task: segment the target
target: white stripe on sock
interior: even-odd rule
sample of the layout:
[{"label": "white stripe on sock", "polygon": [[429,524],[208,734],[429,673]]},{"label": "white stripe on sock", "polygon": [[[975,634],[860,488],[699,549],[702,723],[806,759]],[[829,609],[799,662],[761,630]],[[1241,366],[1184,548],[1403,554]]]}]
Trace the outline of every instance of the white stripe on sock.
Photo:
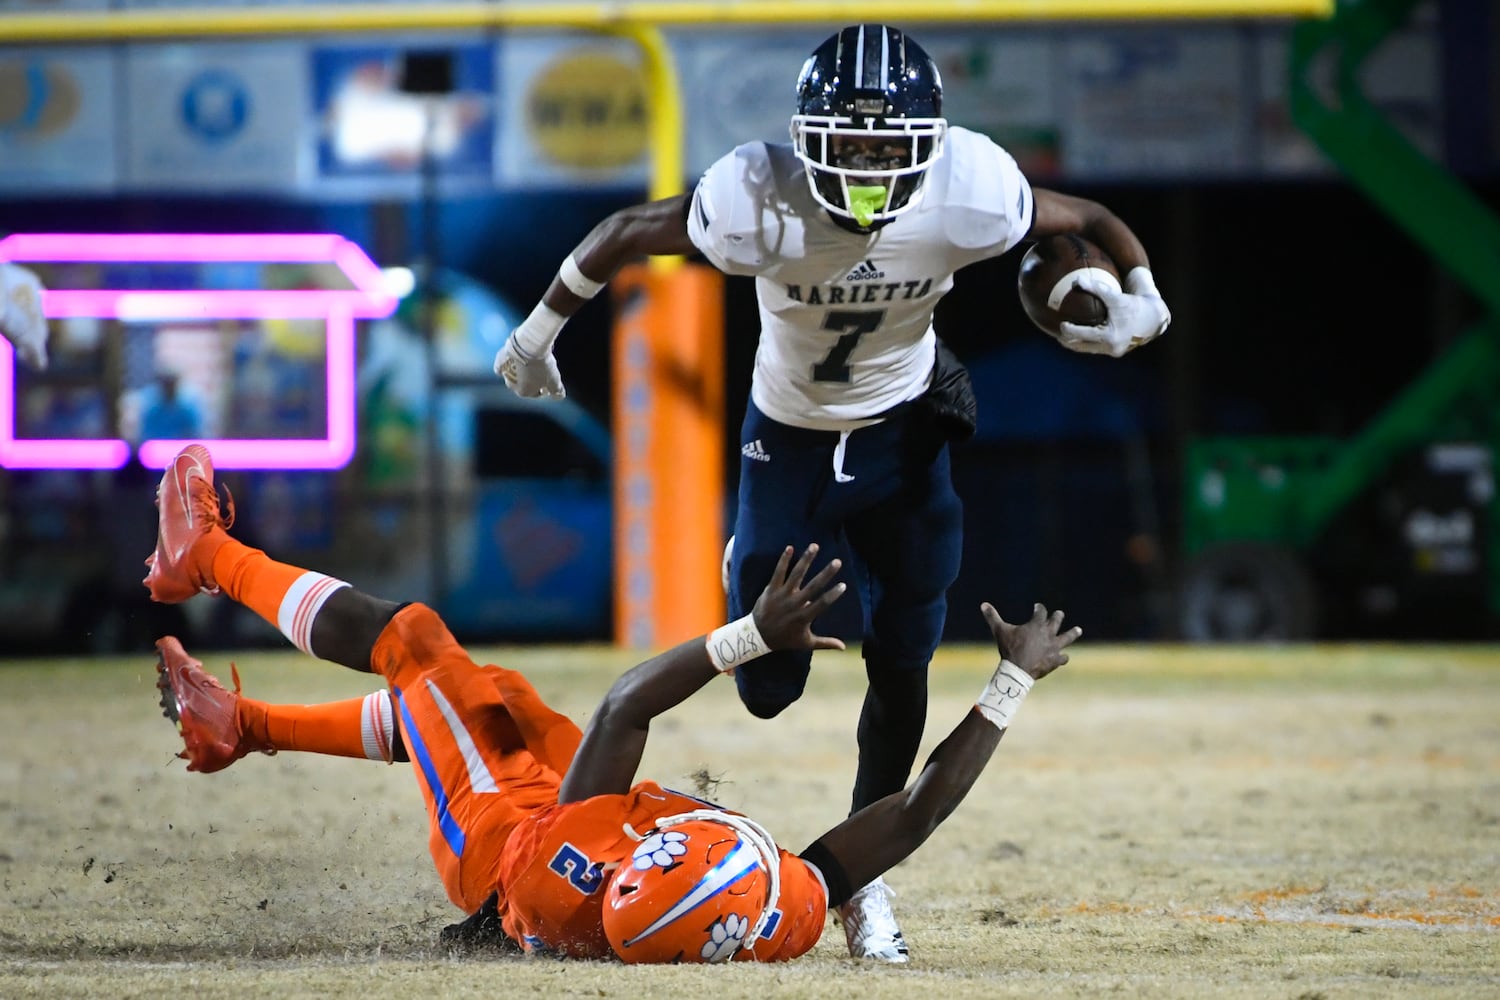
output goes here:
[{"label": "white stripe on sock", "polygon": [[371,693],[364,698],[361,718],[361,734],[364,753],[368,759],[392,763],[393,757],[391,734],[394,728],[393,709],[389,693],[383,689]]},{"label": "white stripe on sock", "polygon": [[305,653],[312,653],[310,642],[313,622],[327,599],[338,589],[349,586],[346,582],[318,573],[306,572],[294,582],[282,599],[278,612],[277,624],[280,630],[297,648]]}]

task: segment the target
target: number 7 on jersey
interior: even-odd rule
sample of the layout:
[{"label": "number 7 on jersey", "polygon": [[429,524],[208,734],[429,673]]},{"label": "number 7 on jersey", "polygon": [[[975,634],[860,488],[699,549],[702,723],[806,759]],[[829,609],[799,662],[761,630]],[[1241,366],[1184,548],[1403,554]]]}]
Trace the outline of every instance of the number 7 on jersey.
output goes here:
[{"label": "number 7 on jersey", "polygon": [[851,371],[848,360],[863,336],[876,330],[884,319],[885,311],[830,310],[825,317],[821,329],[841,333],[827,355],[813,366],[812,375],[814,381],[848,383],[851,377]]}]

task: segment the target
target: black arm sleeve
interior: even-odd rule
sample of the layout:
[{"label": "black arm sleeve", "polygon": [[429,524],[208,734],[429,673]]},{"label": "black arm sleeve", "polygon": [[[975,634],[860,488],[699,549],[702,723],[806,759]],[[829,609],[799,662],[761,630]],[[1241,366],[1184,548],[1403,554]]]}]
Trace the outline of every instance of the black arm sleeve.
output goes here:
[{"label": "black arm sleeve", "polygon": [[804,861],[813,866],[822,874],[829,893],[828,907],[832,909],[848,901],[853,896],[853,889],[850,885],[849,878],[842,865],[828,848],[819,840],[808,847],[798,856]]}]

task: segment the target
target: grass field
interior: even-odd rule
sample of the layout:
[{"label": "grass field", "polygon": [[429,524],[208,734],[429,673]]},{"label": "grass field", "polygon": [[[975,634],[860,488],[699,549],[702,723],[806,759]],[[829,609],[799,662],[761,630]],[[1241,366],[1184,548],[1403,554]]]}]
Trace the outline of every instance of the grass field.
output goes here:
[{"label": "grass field", "polygon": [[[1500,649],[1493,647],[1091,648],[1084,641],[1070,666],[1038,686],[973,795],[921,851],[889,876],[914,958],[901,969],[851,962],[834,923],[813,953],[784,967],[642,967],[518,958],[456,961],[434,947],[439,928],[456,918],[430,869],[421,801],[408,768],[292,754],[250,758],[212,777],[184,773],[173,729],[158,715],[152,658],[0,663],[0,879],[0,996],[386,997],[393,996],[1036,997],[1500,997]],[[657,724],[642,775],[690,789],[706,781],[713,796],[764,821],[785,845],[799,850],[846,811],[863,674],[854,654],[820,654],[807,697],[774,721],[759,722],[739,708],[731,684],[719,682]],[[478,649],[479,656],[526,670],[547,699],[581,720],[628,658],[610,649]],[[308,702],[365,693],[372,679],[291,654],[241,657],[247,692],[273,700]],[[965,648],[939,654],[925,753],[967,709],[994,663],[991,651]],[[207,656],[207,665],[227,676],[225,659]]]}]

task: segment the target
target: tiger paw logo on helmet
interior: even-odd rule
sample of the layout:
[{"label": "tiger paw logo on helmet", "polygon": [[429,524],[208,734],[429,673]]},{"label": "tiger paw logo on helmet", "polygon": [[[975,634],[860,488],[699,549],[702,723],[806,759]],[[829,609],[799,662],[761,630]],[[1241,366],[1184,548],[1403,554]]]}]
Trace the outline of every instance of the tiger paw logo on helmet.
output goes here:
[{"label": "tiger paw logo on helmet", "polygon": [[700,952],[702,960],[708,963],[715,963],[727,960],[739,950],[750,927],[749,919],[738,914],[731,914],[721,920],[715,922],[709,929],[709,940],[704,943]]},{"label": "tiger paw logo on helmet", "polygon": [[644,871],[653,867],[668,868],[686,853],[687,834],[674,830],[663,833],[652,834],[637,847],[632,856],[632,867]]},{"label": "tiger paw logo on helmet", "polygon": [[618,867],[607,886],[602,911],[604,932],[616,954],[626,963],[714,963],[726,961],[756,942],[774,910],[780,893],[779,849],[761,827],[745,818],[708,809],[658,820],[656,831],[641,838],[628,864]]}]

